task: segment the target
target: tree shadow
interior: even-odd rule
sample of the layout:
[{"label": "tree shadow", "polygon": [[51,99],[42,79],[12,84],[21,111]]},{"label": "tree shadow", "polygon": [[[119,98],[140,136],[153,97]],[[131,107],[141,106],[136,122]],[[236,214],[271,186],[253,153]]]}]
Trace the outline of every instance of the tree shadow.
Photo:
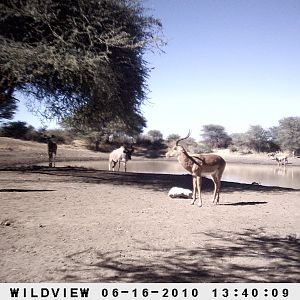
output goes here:
[{"label": "tree shadow", "polygon": [[136,241],[134,250],[119,249],[114,251],[104,252],[91,249],[69,255],[66,259],[71,268],[56,271],[61,272],[63,281],[108,282],[300,282],[300,258],[299,241],[295,238],[265,235],[262,229],[254,230],[249,229],[242,233],[226,232],[197,233],[205,235],[208,240],[206,244],[193,248],[177,248],[161,249]]},{"label": "tree shadow", "polygon": [[263,201],[255,201],[251,202],[247,201],[249,202],[244,202],[228,203],[221,203],[218,205],[225,206],[238,206],[259,205],[266,204],[269,202]]},{"label": "tree shadow", "polygon": [[[0,171],[16,171],[28,173],[36,173],[41,174],[54,175],[61,178],[61,181],[66,181],[68,178],[73,181],[88,183],[111,184],[120,186],[125,185],[133,185],[157,191],[167,191],[172,187],[176,186],[188,189],[192,189],[192,177],[188,174],[182,175],[149,173],[121,172],[113,172],[81,167],[57,167],[53,168],[42,166],[31,166],[29,167],[13,167],[0,169]],[[247,184],[222,181],[221,186],[221,193],[244,192],[250,191],[269,192],[276,192],[299,191],[299,189],[285,188],[273,186],[264,186],[256,184]],[[212,180],[202,176],[202,190],[213,191],[214,186]]]},{"label": "tree shadow", "polygon": [[46,192],[55,191],[57,190],[43,189],[22,189],[10,188],[8,189],[0,189],[0,192],[10,192],[15,193],[15,192],[19,193],[28,192]]}]

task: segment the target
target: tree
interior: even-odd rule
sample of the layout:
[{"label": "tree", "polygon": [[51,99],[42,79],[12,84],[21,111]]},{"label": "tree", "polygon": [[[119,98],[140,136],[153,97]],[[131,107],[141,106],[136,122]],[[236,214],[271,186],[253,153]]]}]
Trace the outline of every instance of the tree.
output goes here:
[{"label": "tree", "polygon": [[249,149],[251,149],[257,152],[268,151],[269,151],[269,132],[261,127],[260,125],[252,125],[254,126],[250,126],[250,128],[245,134],[245,143]]},{"label": "tree", "polygon": [[97,139],[101,139],[101,137],[106,136],[106,137],[112,134],[116,135],[120,135],[125,134],[131,136],[135,136],[142,132],[143,128],[146,126],[146,122],[145,118],[141,115],[137,113],[133,113],[129,116],[124,116],[124,118],[120,118],[119,116],[112,117],[111,119],[107,118],[103,118],[103,113],[101,112],[97,115],[97,111],[93,113],[93,116],[90,120],[87,115],[83,117],[82,115],[78,114],[74,114],[73,116],[62,119],[61,125],[66,128],[72,129],[76,131],[84,134],[88,134],[92,132],[95,132],[97,136]]},{"label": "tree", "polygon": [[145,16],[139,1],[128,0],[9,0],[1,3],[0,13],[0,102],[13,103],[13,96],[15,91],[21,91],[28,95],[33,95],[31,108],[47,118],[57,117],[61,119],[75,117],[76,122],[92,126],[105,126],[118,118],[129,124],[139,116],[142,121],[140,106],[146,98],[146,80],[150,70],[142,57],[145,51],[156,46],[160,47],[163,43],[160,37],[161,23],[156,19],[150,16]]},{"label": "tree", "polygon": [[172,144],[176,142],[176,141],[180,139],[180,135],[176,134],[172,134],[168,135],[168,136],[166,140],[168,144]]},{"label": "tree", "polygon": [[278,127],[274,126],[276,127],[270,127],[267,131],[269,148],[268,151],[271,152],[275,152],[280,150],[280,146],[277,139],[278,131]]},{"label": "tree", "polygon": [[17,99],[11,96],[8,97],[4,96],[2,98],[0,94],[0,121],[4,119],[12,119],[15,111],[17,108]]},{"label": "tree", "polygon": [[288,117],[280,120],[279,121],[279,126],[275,129],[273,130],[274,132],[275,139],[280,146],[281,150],[287,150],[293,152],[293,151],[298,152],[300,151],[300,117]]},{"label": "tree", "polygon": [[30,125],[29,126],[26,122],[18,121],[16,122],[12,122],[4,123],[1,128],[1,135],[7,137],[15,138],[20,139],[27,139],[27,135],[31,132],[34,131],[34,127]]},{"label": "tree", "polygon": [[158,130],[149,130],[147,134],[150,138],[151,141],[154,142],[161,142],[163,139],[163,134]]},{"label": "tree", "polygon": [[240,150],[246,148],[247,148],[247,138],[245,133],[233,133],[232,135],[231,133],[232,145],[231,149],[234,149],[235,151]]},{"label": "tree", "polygon": [[207,144],[208,147],[215,148],[227,148],[231,142],[231,138],[226,132],[224,127],[220,125],[215,125],[211,124],[209,125],[204,125],[202,130],[204,134],[201,134],[203,141],[203,143]]}]

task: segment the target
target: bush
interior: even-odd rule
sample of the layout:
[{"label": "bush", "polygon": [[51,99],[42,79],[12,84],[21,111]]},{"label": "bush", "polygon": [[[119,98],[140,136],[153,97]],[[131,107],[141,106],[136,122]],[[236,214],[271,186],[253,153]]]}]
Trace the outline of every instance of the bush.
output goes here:
[{"label": "bush", "polygon": [[30,132],[34,131],[34,127],[30,125],[29,126],[26,122],[18,121],[16,122],[12,122],[4,123],[1,128],[1,136],[14,138],[19,139],[23,139],[27,140],[30,135]]},{"label": "bush", "polygon": [[0,129],[0,136],[8,137],[18,139],[34,141],[39,142],[47,142],[47,137],[52,136],[50,135],[55,135],[57,143],[71,144],[74,138],[74,134],[68,130],[56,129],[46,130],[45,128],[41,128],[37,130],[32,126],[22,121],[17,121],[15,122],[8,122],[3,124]]},{"label": "bush", "polygon": [[238,147],[234,145],[230,145],[229,148],[230,152],[234,152],[232,153],[237,152],[238,152],[239,148],[238,150]]},{"label": "bush", "polygon": [[50,129],[52,130],[47,130],[45,131],[45,135],[48,136],[54,135],[57,142],[57,143],[64,144],[70,144],[72,143],[74,139],[74,135],[71,131],[59,129]]}]

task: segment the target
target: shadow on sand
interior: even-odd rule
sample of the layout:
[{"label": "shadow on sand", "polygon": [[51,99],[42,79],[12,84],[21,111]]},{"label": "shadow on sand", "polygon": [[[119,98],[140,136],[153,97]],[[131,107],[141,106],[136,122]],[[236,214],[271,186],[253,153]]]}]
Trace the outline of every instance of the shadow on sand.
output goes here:
[{"label": "shadow on sand", "polygon": [[247,230],[242,233],[224,232],[196,233],[206,235],[209,241],[208,243],[194,248],[154,249],[150,246],[135,242],[136,249],[132,250],[122,249],[111,252],[101,252],[94,249],[90,249],[67,256],[68,264],[72,265],[71,269],[57,270],[62,273],[62,280],[66,281],[111,282],[228,282],[300,282],[300,259],[299,240],[290,236],[283,239],[277,236],[266,236],[262,230]]},{"label": "shadow on sand", "polygon": [[[43,166],[33,166],[29,167],[13,167],[0,169],[0,171],[11,171],[44,174],[57,176],[53,181],[58,181],[57,177],[62,179],[60,181],[67,181],[69,180],[88,183],[111,184],[120,186],[121,185],[133,185],[157,191],[167,191],[172,187],[176,186],[189,189],[192,189],[192,180],[191,175],[156,174],[152,173],[114,172],[78,167],[61,167],[51,168]],[[221,193],[253,191],[266,192],[276,192],[299,191],[299,189],[285,188],[273,186],[264,186],[256,184],[245,184],[222,181]],[[211,179],[203,177],[202,182],[202,190],[213,190],[213,183]]]},{"label": "shadow on sand", "polygon": [[0,189],[0,192],[10,192],[14,193],[16,192],[20,193],[29,192],[45,192],[54,191],[56,190],[42,189],[21,189],[9,188],[7,189]]}]

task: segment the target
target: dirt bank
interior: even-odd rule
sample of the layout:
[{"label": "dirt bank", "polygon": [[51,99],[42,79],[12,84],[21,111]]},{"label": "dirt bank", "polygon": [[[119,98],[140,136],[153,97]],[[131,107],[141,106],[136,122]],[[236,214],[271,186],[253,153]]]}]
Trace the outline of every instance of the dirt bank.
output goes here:
[{"label": "dirt bank", "polygon": [[[33,165],[38,163],[47,162],[48,158],[47,149],[47,144],[28,141],[18,140],[10,138],[0,137],[0,167],[20,166]],[[76,143],[73,145],[58,145],[57,161],[95,160],[108,160],[108,153],[104,153],[88,150],[81,145]],[[247,154],[233,153],[228,150],[220,150],[215,153],[222,156],[227,162],[232,163],[260,164],[273,165],[278,165],[274,160],[270,160],[266,154]],[[137,147],[132,158],[138,160],[147,159],[147,149],[138,149]],[[291,165],[300,166],[300,158],[295,158],[289,157],[289,164]]]}]

